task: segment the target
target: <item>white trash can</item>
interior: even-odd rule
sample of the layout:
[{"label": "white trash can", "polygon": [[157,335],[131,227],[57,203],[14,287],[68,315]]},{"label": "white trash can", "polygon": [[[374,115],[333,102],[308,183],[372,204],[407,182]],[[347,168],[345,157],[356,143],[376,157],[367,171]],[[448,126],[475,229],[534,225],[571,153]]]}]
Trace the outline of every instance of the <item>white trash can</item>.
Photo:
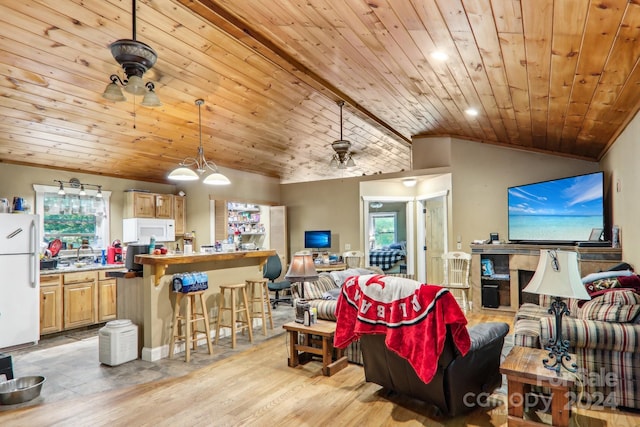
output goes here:
[{"label": "white trash can", "polygon": [[113,367],[138,358],[138,327],[127,319],[109,321],[104,327],[99,330],[99,362]]}]

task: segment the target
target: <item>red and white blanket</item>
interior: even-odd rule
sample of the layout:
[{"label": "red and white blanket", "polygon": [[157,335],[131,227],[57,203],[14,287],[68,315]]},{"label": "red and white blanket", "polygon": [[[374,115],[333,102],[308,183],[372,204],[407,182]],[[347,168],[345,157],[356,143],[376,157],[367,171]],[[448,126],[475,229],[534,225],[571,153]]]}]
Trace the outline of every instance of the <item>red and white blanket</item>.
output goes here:
[{"label": "red and white blanket", "polygon": [[469,350],[471,344],[469,335],[466,328],[467,320],[452,294],[446,289],[439,286],[423,284],[409,279],[379,275],[364,275],[348,277],[343,286],[336,308],[337,322],[334,343],[336,347],[343,348],[364,334],[384,334],[387,347],[409,361],[419,377],[426,383],[430,382],[437,370],[437,362],[443,350],[448,326],[452,334],[454,342],[461,354],[465,355]]}]

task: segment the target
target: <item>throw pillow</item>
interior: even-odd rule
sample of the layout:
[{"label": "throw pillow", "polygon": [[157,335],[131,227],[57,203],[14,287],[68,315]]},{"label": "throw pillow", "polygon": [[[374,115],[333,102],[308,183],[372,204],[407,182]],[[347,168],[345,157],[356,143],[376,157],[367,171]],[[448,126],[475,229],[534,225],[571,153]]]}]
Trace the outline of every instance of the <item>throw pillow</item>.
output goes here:
[{"label": "throw pillow", "polygon": [[614,289],[584,303],[580,310],[579,314],[580,318],[587,320],[596,320],[612,322],[625,323],[633,321],[640,312],[640,298],[634,291],[625,289]]}]

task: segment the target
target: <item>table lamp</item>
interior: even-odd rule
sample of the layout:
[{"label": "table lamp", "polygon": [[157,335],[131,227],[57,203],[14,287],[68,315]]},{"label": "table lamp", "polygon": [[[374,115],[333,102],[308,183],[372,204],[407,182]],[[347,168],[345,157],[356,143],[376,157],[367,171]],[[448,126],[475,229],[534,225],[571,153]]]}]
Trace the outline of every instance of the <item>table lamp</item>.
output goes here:
[{"label": "table lamp", "polygon": [[301,284],[300,296],[304,300],[304,281],[310,281],[317,280],[319,276],[315,268],[313,257],[311,253],[306,251],[302,251],[294,254],[289,267],[288,271],[285,276],[285,279],[293,283],[300,282]]},{"label": "table lamp", "polygon": [[540,251],[539,262],[534,275],[522,292],[546,295],[555,297],[548,312],[554,315],[556,327],[555,336],[550,338],[548,345],[544,348],[549,351],[549,357],[543,360],[543,365],[550,370],[555,370],[558,374],[562,366],[570,372],[577,372],[577,364],[571,363],[571,357],[568,352],[569,342],[562,338],[562,316],[570,312],[562,298],[571,298],[585,300],[591,299],[580,277],[576,252],[544,249]]}]

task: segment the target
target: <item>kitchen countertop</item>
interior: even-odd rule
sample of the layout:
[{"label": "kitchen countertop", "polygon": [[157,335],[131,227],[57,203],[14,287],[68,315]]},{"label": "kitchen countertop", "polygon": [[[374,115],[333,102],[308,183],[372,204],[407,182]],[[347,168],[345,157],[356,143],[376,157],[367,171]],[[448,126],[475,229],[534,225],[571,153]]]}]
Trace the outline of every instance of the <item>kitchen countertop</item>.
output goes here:
[{"label": "kitchen countertop", "polygon": [[91,271],[119,269],[125,270],[124,264],[109,264],[103,265],[99,263],[93,263],[80,267],[76,267],[73,265],[62,267],[58,267],[54,269],[44,269],[40,270],[40,275],[47,275],[60,274],[72,272]]}]

